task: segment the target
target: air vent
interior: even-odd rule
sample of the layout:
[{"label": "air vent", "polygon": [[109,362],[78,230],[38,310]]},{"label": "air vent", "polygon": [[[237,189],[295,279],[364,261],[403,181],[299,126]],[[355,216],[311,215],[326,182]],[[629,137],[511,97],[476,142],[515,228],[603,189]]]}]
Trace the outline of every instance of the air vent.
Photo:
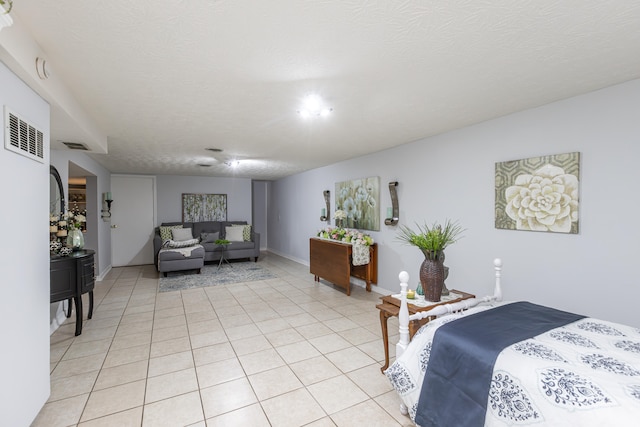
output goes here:
[{"label": "air vent", "polygon": [[81,150],[88,151],[88,147],[84,144],[82,143],[68,142],[62,141],[62,143],[70,149],[75,150]]},{"label": "air vent", "polygon": [[39,162],[44,163],[44,133],[38,129],[33,125],[16,114],[12,112],[5,106],[5,147],[6,149],[25,156]]}]

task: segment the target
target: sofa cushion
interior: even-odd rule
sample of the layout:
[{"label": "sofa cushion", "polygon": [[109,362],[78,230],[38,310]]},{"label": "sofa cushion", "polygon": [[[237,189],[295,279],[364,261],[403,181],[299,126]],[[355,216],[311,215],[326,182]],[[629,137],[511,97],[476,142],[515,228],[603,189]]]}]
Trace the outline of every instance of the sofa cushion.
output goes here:
[{"label": "sofa cushion", "polygon": [[194,239],[191,228],[175,228],[171,230],[173,239],[172,240],[181,242]]},{"label": "sofa cushion", "polygon": [[159,260],[163,261],[178,260],[182,260],[190,258],[204,258],[205,254],[205,251],[203,247],[199,245],[193,246],[189,256],[185,256],[184,251],[180,251],[169,249],[163,249],[159,252],[158,256]]},{"label": "sofa cushion", "polygon": [[255,243],[250,241],[251,242],[238,241],[237,242],[233,242],[228,245],[226,249],[226,253],[230,255],[228,256],[231,258],[234,251],[246,249],[252,249],[255,247]]},{"label": "sofa cushion", "polygon": [[180,225],[164,226],[160,226],[159,228],[160,236],[163,242],[167,241],[172,239],[172,229],[184,228],[182,224],[178,224]]},{"label": "sofa cushion", "polygon": [[236,227],[232,226],[230,227],[226,227],[225,230],[225,238],[228,240],[232,242],[242,242],[244,241],[243,236],[243,228],[241,227]]},{"label": "sofa cushion", "polygon": [[214,233],[201,233],[200,237],[201,241],[201,243],[214,243],[217,239],[218,241],[220,232],[216,232]]},{"label": "sofa cushion", "polygon": [[199,236],[203,233],[210,233],[221,232],[222,228],[222,223],[219,221],[203,221],[201,222],[197,222],[193,224],[194,236]]}]

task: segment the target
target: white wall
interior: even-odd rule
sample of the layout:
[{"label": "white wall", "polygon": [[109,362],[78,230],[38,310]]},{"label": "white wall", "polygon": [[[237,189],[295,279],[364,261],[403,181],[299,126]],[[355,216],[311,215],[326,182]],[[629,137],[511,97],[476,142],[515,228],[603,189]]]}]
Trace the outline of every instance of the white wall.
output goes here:
[{"label": "white wall", "polygon": [[[635,244],[640,238],[640,230],[634,222],[640,204],[633,185],[640,182],[640,171],[633,159],[640,158],[640,119],[640,79],[627,83],[486,122],[377,153],[289,177],[273,183],[269,211],[269,250],[309,263],[308,238],[326,224],[319,221],[319,212],[323,205],[322,190],[331,189],[333,211],[335,182],[369,176],[381,176],[381,211],[383,217],[390,203],[387,182],[397,180],[401,223],[411,226],[417,223],[457,219],[466,230],[465,237],[447,250],[447,265],[451,268],[447,286],[485,295],[491,291],[493,282],[492,258],[501,257],[504,262],[503,278],[505,297],[510,300],[524,299],[588,315],[640,326],[634,302],[640,300],[640,290],[635,268],[640,251]],[[574,151],[581,152],[580,234],[576,235],[500,230],[494,229],[494,170],[496,162]],[[379,287],[397,292],[399,271],[406,270],[411,274],[411,286],[417,285],[418,269],[423,257],[419,249],[403,245],[396,239],[398,228],[381,225],[381,231],[372,234],[379,244]]]},{"label": "white wall", "polygon": [[178,176],[158,175],[156,179],[157,187],[157,197],[158,225],[164,222],[174,222],[182,220],[182,193],[205,194],[227,194],[227,220],[252,222],[252,202],[251,198],[252,190],[250,179],[242,178],[228,178],[193,176]]},{"label": "white wall", "polygon": [[2,349],[0,353],[0,424],[8,426],[28,426],[45,403],[50,393],[49,378],[49,257],[48,244],[49,236],[47,214],[49,210],[49,105],[17,78],[4,64],[0,62],[0,107],[9,106],[13,111],[43,130],[45,138],[45,163],[40,163],[4,149],[4,110],[0,119],[3,124],[0,151],[0,183],[2,204],[3,242],[0,251],[0,266],[4,296],[0,300],[0,323],[2,327]]},{"label": "white wall", "polygon": [[267,223],[267,205],[270,182],[266,181],[252,181],[252,207],[253,211],[251,223],[253,224],[254,231],[260,234],[260,250],[266,250],[268,242]]},{"label": "white wall", "polygon": [[51,150],[51,165],[55,166],[61,177],[64,186],[66,207],[69,207],[68,189],[69,161],[96,176],[96,183],[91,178],[87,183],[87,210],[88,228],[85,238],[85,248],[96,250],[96,272],[98,277],[104,276],[111,267],[111,235],[110,222],[101,220],[102,200],[102,193],[111,191],[111,173],[101,165],[81,151],[63,150]]}]

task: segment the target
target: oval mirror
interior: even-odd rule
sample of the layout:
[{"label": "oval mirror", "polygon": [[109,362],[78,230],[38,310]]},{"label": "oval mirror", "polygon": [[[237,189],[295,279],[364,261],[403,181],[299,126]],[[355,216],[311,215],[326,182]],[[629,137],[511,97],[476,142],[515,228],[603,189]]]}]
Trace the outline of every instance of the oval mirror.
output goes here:
[{"label": "oval mirror", "polygon": [[63,215],[65,210],[64,190],[61,178],[57,170],[54,166],[50,166],[50,216],[59,217]]}]

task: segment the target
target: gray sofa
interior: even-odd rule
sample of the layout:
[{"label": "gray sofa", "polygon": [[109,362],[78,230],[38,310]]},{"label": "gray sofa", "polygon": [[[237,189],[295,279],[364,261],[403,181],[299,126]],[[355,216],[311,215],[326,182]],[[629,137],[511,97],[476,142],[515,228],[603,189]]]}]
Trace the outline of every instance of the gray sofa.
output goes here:
[{"label": "gray sofa", "polygon": [[[159,227],[156,227],[153,243],[154,249],[154,263],[159,272],[165,273],[175,271],[195,269],[199,270],[204,262],[220,261],[222,252],[221,247],[213,242],[200,243],[204,251],[204,255],[200,248],[193,250],[192,255],[188,257],[176,252],[163,251],[161,255],[162,243]],[[257,263],[260,252],[260,234],[251,229],[251,241],[234,241],[224,249],[225,259],[238,259],[253,258]],[[235,225],[246,225],[247,221],[208,221],[191,223],[173,222],[162,223],[161,226],[183,225],[183,228],[191,228],[193,237],[199,239],[203,233],[219,233],[219,239],[225,239],[225,227]]]}]

